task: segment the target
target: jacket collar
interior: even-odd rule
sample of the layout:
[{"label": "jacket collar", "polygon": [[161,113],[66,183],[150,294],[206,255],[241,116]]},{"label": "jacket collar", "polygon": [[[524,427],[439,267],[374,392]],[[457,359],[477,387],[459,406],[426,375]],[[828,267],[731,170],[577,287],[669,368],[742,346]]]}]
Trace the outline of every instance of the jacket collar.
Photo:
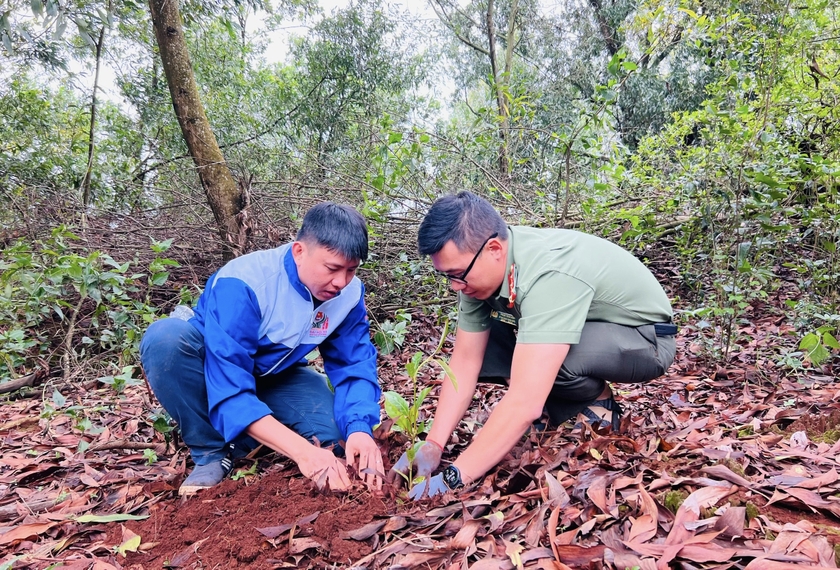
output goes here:
[{"label": "jacket collar", "polygon": [[293,257],[291,244],[289,244],[286,254],[284,257],[284,267],[290,282],[295,290],[306,300],[312,302],[314,299],[307,287],[300,281],[296,264]]}]

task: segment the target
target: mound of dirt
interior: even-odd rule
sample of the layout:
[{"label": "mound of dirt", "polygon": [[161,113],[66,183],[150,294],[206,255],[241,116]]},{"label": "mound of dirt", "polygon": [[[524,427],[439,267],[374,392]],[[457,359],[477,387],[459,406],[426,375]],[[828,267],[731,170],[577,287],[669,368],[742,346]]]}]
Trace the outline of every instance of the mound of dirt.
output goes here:
[{"label": "mound of dirt", "polygon": [[[376,518],[388,514],[382,499],[366,491],[341,495],[319,491],[294,468],[281,467],[251,480],[227,480],[218,486],[181,500],[161,503],[152,507],[149,518],[140,522],[127,523],[123,529],[123,540],[133,532],[141,537],[140,553],[127,553],[126,568],[147,570],[171,567],[184,568],[248,568],[254,570],[306,566],[322,567],[346,566],[370,553],[372,548],[368,541],[350,539],[347,533],[365,526]],[[115,537],[114,543],[121,543],[120,537]]]}]

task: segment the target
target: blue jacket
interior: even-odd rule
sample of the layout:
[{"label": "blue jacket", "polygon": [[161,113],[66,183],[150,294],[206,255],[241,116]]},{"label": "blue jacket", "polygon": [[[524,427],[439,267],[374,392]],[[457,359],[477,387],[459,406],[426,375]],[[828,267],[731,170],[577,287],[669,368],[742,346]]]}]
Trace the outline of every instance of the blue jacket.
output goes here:
[{"label": "blue jacket", "polygon": [[338,295],[315,308],[311,294],[299,279],[289,243],[274,249],[255,252],[232,260],[210,277],[190,322],[203,334],[205,342],[205,370],[210,422],[228,441],[232,441],[252,423],[272,413],[267,405],[256,397],[257,383],[271,381],[271,376],[305,360],[305,356],[317,346],[323,358],[325,371],[335,390],[334,412],[337,425],[345,439],[352,433],[360,431],[370,434],[380,419],[379,399],[381,392],[377,379],[376,352],[370,340],[362,283],[356,276]]}]

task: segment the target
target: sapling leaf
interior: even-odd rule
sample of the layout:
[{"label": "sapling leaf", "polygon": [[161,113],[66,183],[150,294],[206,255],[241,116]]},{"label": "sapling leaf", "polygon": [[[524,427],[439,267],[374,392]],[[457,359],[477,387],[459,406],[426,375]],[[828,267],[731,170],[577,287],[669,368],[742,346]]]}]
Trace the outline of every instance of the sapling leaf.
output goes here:
[{"label": "sapling leaf", "polygon": [[433,362],[437,363],[444,371],[447,376],[455,389],[458,390],[457,378],[447,362],[442,359],[434,359]]},{"label": "sapling leaf", "polygon": [[413,438],[415,421],[410,415],[410,413],[405,414],[407,415],[402,416],[398,419],[396,424],[399,428],[399,430],[409,435],[409,437]]},{"label": "sapling leaf", "polygon": [[427,386],[420,391],[417,395],[416,399],[412,407],[419,411],[420,408],[424,402],[428,395],[432,389],[432,386]]},{"label": "sapling leaf", "polygon": [[250,475],[255,475],[256,473],[258,462],[255,461],[252,466],[248,469],[239,469],[235,474],[231,476],[231,479],[235,481],[246,477]]},{"label": "sapling leaf", "polygon": [[413,379],[415,379],[423,360],[423,354],[419,351],[415,353],[410,361],[406,363],[406,369],[409,376]]},{"label": "sapling leaf", "polygon": [[398,393],[393,391],[389,391],[384,393],[384,403],[386,414],[396,422],[402,417],[408,416],[409,406],[407,400]]},{"label": "sapling leaf", "polygon": [[421,446],[425,444],[425,441],[417,441],[409,448],[408,452],[408,456],[411,461],[415,458],[417,453]]}]

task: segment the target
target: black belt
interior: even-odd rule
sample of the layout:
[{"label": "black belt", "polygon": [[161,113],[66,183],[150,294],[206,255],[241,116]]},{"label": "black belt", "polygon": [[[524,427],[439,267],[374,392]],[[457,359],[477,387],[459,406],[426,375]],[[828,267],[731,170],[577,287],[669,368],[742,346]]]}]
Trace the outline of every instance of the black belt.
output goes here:
[{"label": "black belt", "polygon": [[678,329],[676,325],[672,323],[654,323],[655,333],[657,337],[662,337],[673,336],[677,334]]}]

